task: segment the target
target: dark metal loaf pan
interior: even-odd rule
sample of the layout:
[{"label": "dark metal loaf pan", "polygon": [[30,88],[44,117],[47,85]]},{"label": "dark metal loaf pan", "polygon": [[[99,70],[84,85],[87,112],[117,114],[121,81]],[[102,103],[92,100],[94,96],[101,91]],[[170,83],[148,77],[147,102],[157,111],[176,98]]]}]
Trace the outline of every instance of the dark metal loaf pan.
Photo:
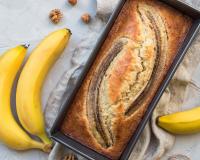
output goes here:
[{"label": "dark metal loaf pan", "polygon": [[[60,130],[60,126],[66,114],[68,108],[73,100],[85,77],[97,55],[102,45],[114,23],[117,17],[126,1],[127,0],[121,0],[110,18],[108,22],[104,31],[100,37],[92,53],[88,60],[87,64],[84,69],[77,81],[77,83],[71,90],[70,96],[65,97],[64,102],[61,107],[62,108],[51,130],[51,137],[56,141],[62,144],[76,152],[87,158],[91,160],[108,160],[108,158],[87,147],[71,138],[63,134]],[[173,76],[175,72],[185,55],[191,43],[197,34],[200,27],[200,12],[196,9],[187,4],[177,0],[163,0],[161,1],[184,13],[189,16],[193,19],[193,24],[183,43],[176,56],[168,72],[159,89],[149,105],[147,110],[137,129],[134,133],[125,149],[121,155],[120,160],[127,160],[129,157],[132,150],[151,115],[159,100],[168,84]]]}]

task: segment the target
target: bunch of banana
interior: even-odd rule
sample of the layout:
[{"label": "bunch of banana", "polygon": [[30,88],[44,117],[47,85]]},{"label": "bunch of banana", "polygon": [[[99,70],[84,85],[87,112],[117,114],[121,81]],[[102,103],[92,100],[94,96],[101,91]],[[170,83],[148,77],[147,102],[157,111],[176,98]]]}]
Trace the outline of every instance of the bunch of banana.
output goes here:
[{"label": "bunch of banana", "polygon": [[190,134],[200,132],[200,107],[198,107],[193,109],[185,111],[172,114],[164,116],[158,118],[158,125],[162,128],[166,130],[171,133],[178,134]]},{"label": "bunch of banana", "polygon": [[27,48],[26,46],[18,46],[14,48],[9,50],[3,54],[0,58],[0,129],[0,140],[8,146],[14,149],[21,150],[36,148],[41,149],[45,151],[47,151],[48,147],[47,149],[44,144],[33,140],[28,136],[24,130],[20,128],[20,127],[15,120],[12,114],[11,108],[10,101],[11,92],[14,80],[17,73],[20,68],[25,56]]},{"label": "bunch of banana", "polygon": [[44,119],[42,113],[41,100],[40,98],[42,85],[48,72],[51,67],[61,54],[67,44],[71,34],[70,30],[66,29],[62,29],[54,32],[47,36],[36,48],[32,53],[24,67],[20,76],[17,87],[16,99],[17,113],[20,121],[24,129],[31,134],[39,137],[43,141],[41,142],[35,141],[28,136],[24,130],[19,127],[12,114],[10,103],[10,99],[12,87],[15,77],[24,59],[27,48],[22,45],[8,51],[1,56],[0,57],[0,129],[0,139],[3,143],[12,148],[18,150],[23,150],[35,148],[48,152],[52,144],[45,131]]}]

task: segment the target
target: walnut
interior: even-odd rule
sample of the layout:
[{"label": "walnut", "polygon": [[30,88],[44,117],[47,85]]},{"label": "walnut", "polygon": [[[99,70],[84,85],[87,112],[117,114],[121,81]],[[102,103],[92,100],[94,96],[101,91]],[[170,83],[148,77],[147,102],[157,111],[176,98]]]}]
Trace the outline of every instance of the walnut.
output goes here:
[{"label": "walnut", "polygon": [[91,19],[91,16],[87,13],[86,13],[82,15],[81,18],[84,23],[89,23]]},{"label": "walnut", "polygon": [[63,17],[63,14],[62,13],[59,9],[55,9],[51,11],[49,15],[49,19],[50,18],[52,22],[56,24],[60,22],[60,21]]},{"label": "walnut", "polygon": [[68,0],[68,4],[69,3],[74,6],[75,5],[77,4],[77,0]]}]

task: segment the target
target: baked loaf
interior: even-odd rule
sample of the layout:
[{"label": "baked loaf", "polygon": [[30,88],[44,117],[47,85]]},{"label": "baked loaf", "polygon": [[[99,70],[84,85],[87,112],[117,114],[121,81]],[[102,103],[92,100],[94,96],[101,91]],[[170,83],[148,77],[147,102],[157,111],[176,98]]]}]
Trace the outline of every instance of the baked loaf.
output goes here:
[{"label": "baked loaf", "polygon": [[180,13],[174,9],[156,0],[127,0],[123,8],[110,32],[101,49],[68,111],[61,128],[62,132],[83,144],[104,155],[112,159],[118,159],[126,145],[136,129],[153,97],[158,89],[177,53],[179,48],[185,37],[191,25],[192,21],[190,18]]}]

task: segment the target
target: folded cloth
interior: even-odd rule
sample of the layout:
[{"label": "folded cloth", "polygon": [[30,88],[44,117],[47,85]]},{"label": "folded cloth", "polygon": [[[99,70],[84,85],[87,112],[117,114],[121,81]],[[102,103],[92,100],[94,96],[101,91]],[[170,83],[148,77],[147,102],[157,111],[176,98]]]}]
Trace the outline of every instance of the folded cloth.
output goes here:
[{"label": "folded cloth", "polygon": [[[169,150],[172,148],[176,137],[172,135],[157,127],[156,122],[156,118],[159,116],[179,111],[184,100],[187,86],[191,83],[191,77],[196,67],[200,61],[200,56],[198,56],[198,49],[200,46],[200,36],[198,36],[181,64],[169,86],[168,86],[154,111],[150,121],[146,126],[132,153],[130,157],[131,160],[140,160],[144,159],[149,160],[160,159],[168,149]],[[56,115],[60,109],[60,106],[62,102],[62,98],[70,93],[70,88],[76,81],[79,74],[83,68],[86,61],[85,57],[92,49],[95,43],[95,39],[99,36],[99,32],[104,25],[106,21],[113,9],[116,5],[118,1],[116,0],[97,0],[97,15],[90,26],[90,31],[82,40],[79,46],[72,51],[74,56],[72,57],[71,61],[73,65],[72,69],[65,72],[54,90],[51,94],[48,101],[45,112],[47,125],[50,128],[54,120]],[[72,151],[65,149],[59,144],[56,144],[49,157],[49,160],[59,160],[67,153]],[[79,159],[84,159],[83,157],[79,156]],[[194,3],[197,4],[196,0]]]}]

